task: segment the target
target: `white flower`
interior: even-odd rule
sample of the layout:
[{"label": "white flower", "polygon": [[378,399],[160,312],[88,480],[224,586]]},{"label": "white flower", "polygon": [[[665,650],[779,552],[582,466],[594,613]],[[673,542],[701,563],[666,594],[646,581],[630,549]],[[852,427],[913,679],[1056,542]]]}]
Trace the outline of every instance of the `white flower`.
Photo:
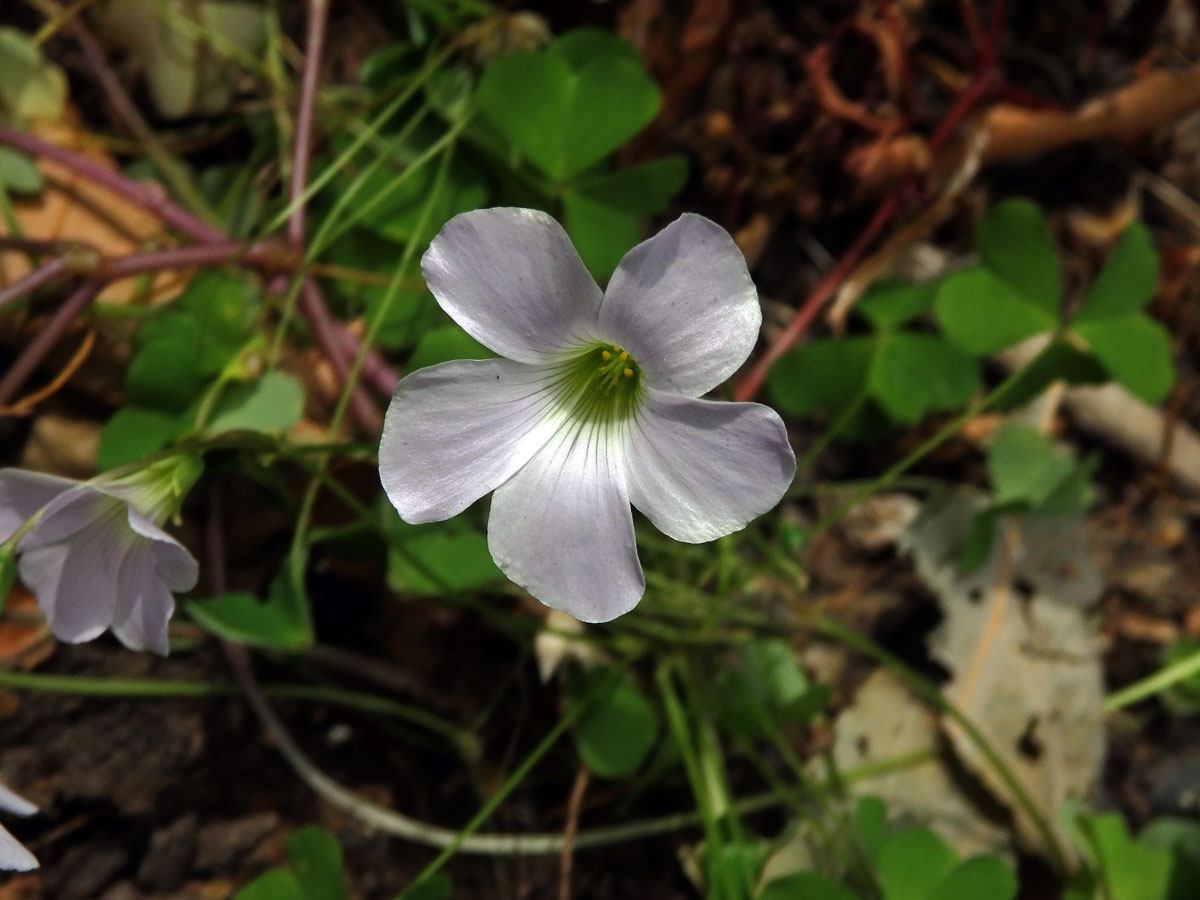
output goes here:
[{"label": "white flower", "polygon": [[0,542],[16,538],[20,578],[37,597],[40,609],[57,638],[70,642],[90,641],[108,628],[129,648],[167,654],[167,623],[175,607],[172,592],[187,591],[197,582],[198,565],[188,550],[158,526],[173,512],[199,472],[198,462],[189,457],[174,457],[122,478],[101,477],[84,482],[16,469],[0,469]]},{"label": "white flower", "polygon": [[426,282],[440,305],[464,330],[505,359],[451,362],[416,371],[399,382],[388,410],[380,448],[382,486],[403,519],[414,524],[447,519],[494,489],[487,537],[491,553],[506,575],[541,601],[587,622],[608,621],[634,608],[646,585],[636,553],[630,502],[664,533],[683,542],[705,542],[735,531],[777,504],[794,475],[795,460],[778,414],[759,404],[695,400],[730,376],[752,350],[762,318],[757,295],[740,251],[723,228],[700,216],[687,214],[627,254],[602,294],[556,221],[542,212],[519,209],[486,209],[458,215],[440,231],[421,261]]},{"label": "white flower", "polygon": [[[0,869],[7,870],[28,871],[39,867],[38,861],[23,845],[4,828],[0,826]],[[30,816],[38,810],[35,806],[0,783],[0,809],[22,816]]]}]

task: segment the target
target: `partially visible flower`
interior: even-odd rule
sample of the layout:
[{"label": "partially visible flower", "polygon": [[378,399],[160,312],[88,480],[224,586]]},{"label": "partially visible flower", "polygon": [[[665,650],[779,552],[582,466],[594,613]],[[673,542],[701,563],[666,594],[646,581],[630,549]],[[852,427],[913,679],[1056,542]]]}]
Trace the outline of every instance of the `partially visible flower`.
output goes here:
[{"label": "partially visible flower", "polygon": [[[14,837],[0,825],[0,869],[8,870],[27,871],[39,867],[37,859]],[[0,783],[0,809],[22,816],[29,816],[37,811],[38,808]]]},{"label": "partially visible flower", "polygon": [[465,331],[505,359],[450,362],[417,371],[400,381],[388,410],[379,453],[382,485],[403,519],[414,524],[446,519],[494,489],[488,532],[489,549],[504,574],[547,605],[589,622],[608,621],[634,608],[646,586],[636,551],[631,502],[660,530],[679,541],[705,542],[737,530],[778,503],[794,474],[795,462],[782,421],[769,407],[748,403],[719,403],[696,399],[728,378],[750,354],[762,320],[757,294],[741,253],[724,229],[701,216],[685,215],[626,255],[602,294],[556,221],[542,212],[518,209],[488,209],[461,214],[446,224],[421,260],[425,280],[440,305]]},{"label": "partially visible flower", "polygon": [[187,549],[159,527],[174,512],[199,473],[200,462],[191,456],[174,456],[122,477],[103,476],[84,482],[16,469],[0,469],[0,542],[15,541],[20,579],[37,596],[42,613],[58,639],[73,642],[92,640],[108,628],[129,648],[167,654],[167,623],[174,609],[173,592],[189,590],[197,581],[198,565]]}]

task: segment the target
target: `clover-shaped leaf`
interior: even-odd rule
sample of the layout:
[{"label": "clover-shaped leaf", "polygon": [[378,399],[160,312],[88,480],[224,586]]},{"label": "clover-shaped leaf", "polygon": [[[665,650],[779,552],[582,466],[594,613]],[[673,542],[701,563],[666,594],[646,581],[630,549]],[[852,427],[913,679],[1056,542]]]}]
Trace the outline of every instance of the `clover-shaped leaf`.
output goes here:
[{"label": "clover-shaped leaf", "polygon": [[639,60],[628,53],[602,49],[597,41],[567,35],[545,50],[510,54],[494,62],[481,77],[476,97],[483,113],[530,161],[556,182],[563,182],[603,159],[648,124],[659,109],[659,90]]},{"label": "clover-shaped leaf", "polygon": [[1167,395],[1175,378],[1168,334],[1163,326],[1142,311],[1154,294],[1158,275],[1158,259],[1148,231],[1141,223],[1133,223],[1125,232],[1090,288],[1072,324],[1072,331],[1084,341],[1107,372],[1137,396],[1149,403],[1158,403]]},{"label": "clover-shaped leaf", "polygon": [[1028,199],[1013,199],[995,205],[986,212],[976,227],[975,246],[986,266],[1022,298],[1040,309],[1052,319],[1058,319],[1061,299],[1061,273],[1058,253],[1048,226],[1038,206]]},{"label": "clover-shaped leaf", "polygon": [[598,279],[606,279],[626,252],[643,238],[643,219],[663,211],[672,196],[680,190],[687,179],[688,167],[684,157],[675,155],[614,172],[582,177],[565,190],[563,197],[564,224],[591,274]]}]

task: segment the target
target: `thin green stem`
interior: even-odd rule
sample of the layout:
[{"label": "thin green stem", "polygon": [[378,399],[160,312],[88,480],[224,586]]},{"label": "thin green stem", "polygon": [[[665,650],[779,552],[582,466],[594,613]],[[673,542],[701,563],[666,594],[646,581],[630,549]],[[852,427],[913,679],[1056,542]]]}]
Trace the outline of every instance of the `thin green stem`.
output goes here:
[{"label": "thin green stem", "polygon": [[1195,675],[1200,672],[1200,650],[1165,666],[1156,672],[1112,694],[1104,701],[1103,708],[1105,712],[1113,712],[1155,695]]},{"label": "thin green stem", "polygon": [[416,94],[449,57],[453,50],[453,45],[448,45],[432,57],[403,90],[392,99],[336,158],[317,175],[310,180],[305,190],[289,202],[262,230],[262,234],[271,234],[291,218],[296,207],[305,203],[328,183],[362,148],[366,143],[375,137],[395,113]]},{"label": "thin green stem", "polygon": [[726,866],[713,865],[725,843],[719,821],[724,811],[716,808],[716,799],[710,793],[710,784],[694,744],[686,712],[673,682],[672,674],[677,668],[673,660],[667,659],[657,667],[655,678],[666,715],[669,729],[698,805],[705,836],[705,854],[709,864],[705,869],[710,875],[719,873],[724,900],[737,900],[740,894],[737,883],[731,881],[733,875]]},{"label": "thin green stem", "polygon": [[864,386],[850,402],[846,404],[818,440],[811,445],[797,463],[797,477],[804,475],[829,446],[841,433],[853,418],[864,406],[868,398],[867,390]]},{"label": "thin green stem", "polygon": [[851,497],[815,523],[808,533],[809,540],[838,522],[849,511],[869,496],[891,485],[909,468],[956,434],[976,416],[985,411],[1024,374],[1024,369],[1019,369],[1011,374],[981,399],[972,404],[962,413],[945,424],[909,453],[863,487],[851,493]]}]

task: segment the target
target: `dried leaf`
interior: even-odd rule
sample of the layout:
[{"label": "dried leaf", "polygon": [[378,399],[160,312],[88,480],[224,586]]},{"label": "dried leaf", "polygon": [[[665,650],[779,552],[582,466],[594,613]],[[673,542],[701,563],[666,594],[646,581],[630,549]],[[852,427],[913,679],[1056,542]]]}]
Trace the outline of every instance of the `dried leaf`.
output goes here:
[{"label": "dried leaf", "polygon": [[925,759],[896,771],[856,781],[857,792],[881,797],[888,809],[915,823],[932,828],[962,856],[986,851],[1004,853],[1010,849],[1006,830],[991,820],[961,791],[942,756],[936,715],[924,705],[887,669],[876,670],[860,687],[852,704],[836,719],[833,755],[839,770],[849,772],[862,766],[888,762],[912,755],[927,754]]},{"label": "dried leaf", "polygon": [[[953,673],[944,696],[976,725],[1054,827],[1063,803],[1086,798],[1101,771],[1105,742],[1102,702],[1104,695],[1098,631],[1086,613],[1099,598],[1103,582],[1088,553],[1080,517],[1001,518],[988,562],[968,576],[958,566],[963,537],[982,500],[962,492],[931,500],[911,530],[906,542],[914,557],[918,573],[939,597],[945,619],[930,640],[931,653]],[[1001,780],[975,744],[950,720],[942,722],[958,758],[1012,808],[1021,840],[1033,850],[1047,850],[1031,819],[1013,802]],[[1069,844],[1066,834],[1059,833],[1062,844]]]}]

